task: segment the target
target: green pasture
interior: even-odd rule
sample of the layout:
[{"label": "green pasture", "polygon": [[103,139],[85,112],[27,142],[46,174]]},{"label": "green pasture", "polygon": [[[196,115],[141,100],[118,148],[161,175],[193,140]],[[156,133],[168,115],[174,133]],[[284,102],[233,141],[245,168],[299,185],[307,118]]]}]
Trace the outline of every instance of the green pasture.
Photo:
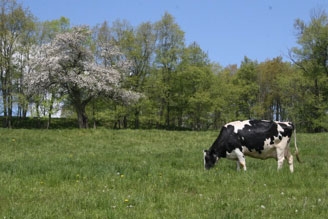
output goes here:
[{"label": "green pasture", "polygon": [[[281,171],[277,171],[276,161],[272,159],[264,161],[247,158],[247,172],[236,171],[234,162],[224,159],[211,171],[204,171],[202,150],[208,148],[217,136],[218,132],[201,132],[150,130],[114,130],[100,129],[79,130],[75,129],[57,130],[16,130],[0,129],[0,218],[112,218],[233,218],[326,218],[328,214],[328,134],[297,134],[298,145],[303,163],[297,163],[295,158],[295,172],[291,174],[286,163]],[[292,151],[295,151],[292,140]]]}]

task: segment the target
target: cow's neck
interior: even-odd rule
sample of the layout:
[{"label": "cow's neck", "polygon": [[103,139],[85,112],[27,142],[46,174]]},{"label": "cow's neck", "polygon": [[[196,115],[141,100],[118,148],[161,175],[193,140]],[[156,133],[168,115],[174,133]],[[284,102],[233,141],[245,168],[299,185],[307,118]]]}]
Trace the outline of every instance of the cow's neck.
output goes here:
[{"label": "cow's neck", "polygon": [[226,153],[225,146],[224,148],[221,142],[220,144],[219,137],[213,144],[210,149],[210,153],[213,154],[215,154],[218,158],[225,157],[226,157]]}]

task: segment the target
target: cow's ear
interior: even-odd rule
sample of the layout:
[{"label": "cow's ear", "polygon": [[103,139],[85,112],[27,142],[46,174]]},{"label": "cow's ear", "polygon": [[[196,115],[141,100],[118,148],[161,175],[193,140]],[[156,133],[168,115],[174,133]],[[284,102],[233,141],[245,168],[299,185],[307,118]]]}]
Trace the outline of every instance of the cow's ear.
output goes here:
[{"label": "cow's ear", "polygon": [[218,160],[218,156],[215,154],[213,154],[213,157],[217,160]]}]

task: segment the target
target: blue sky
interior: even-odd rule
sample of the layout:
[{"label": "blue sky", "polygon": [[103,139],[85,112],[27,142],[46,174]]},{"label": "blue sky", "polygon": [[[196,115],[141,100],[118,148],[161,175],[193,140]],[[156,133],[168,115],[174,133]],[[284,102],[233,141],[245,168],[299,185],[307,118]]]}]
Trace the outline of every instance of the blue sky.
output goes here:
[{"label": "blue sky", "polygon": [[288,49],[297,45],[296,41],[295,30],[293,26],[295,20],[299,18],[307,22],[310,20],[311,11],[321,9],[328,11],[328,0],[22,0],[23,5],[29,8],[32,13],[41,21],[57,19],[64,16],[70,19],[72,25],[86,24],[92,26],[107,21],[111,23],[118,19],[128,21],[132,26],[136,27],[143,22],[158,22],[166,11],[174,17],[176,22],[185,33],[185,41],[187,45],[195,41],[199,44],[203,51],[207,52],[211,61],[216,62],[225,67],[230,64],[240,64],[244,56],[260,62],[280,56],[288,61]]}]

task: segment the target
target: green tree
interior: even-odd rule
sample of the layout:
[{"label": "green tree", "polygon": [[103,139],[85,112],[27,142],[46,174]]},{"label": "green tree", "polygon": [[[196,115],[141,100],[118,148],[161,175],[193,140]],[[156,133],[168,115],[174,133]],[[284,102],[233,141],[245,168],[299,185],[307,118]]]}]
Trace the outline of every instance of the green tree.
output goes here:
[{"label": "green tree", "polygon": [[228,122],[235,120],[237,115],[239,111],[239,91],[235,82],[236,80],[238,68],[237,65],[230,65],[222,69],[222,67],[216,64],[212,66],[215,77],[213,81],[213,86],[211,89],[211,98],[213,102],[213,127],[218,130],[222,125]]},{"label": "green tree", "polygon": [[303,131],[308,131],[313,128],[309,128],[308,121],[312,120],[312,115],[308,113],[308,105],[309,107],[312,101],[313,104],[313,95],[309,92],[309,88],[311,88],[311,81],[306,78],[299,68],[289,63],[284,63],[284,70],[280,73],[276,79],[278,84],[277,90],[279,91],[281,104],[282,108],[282,114],[281,116],[282,120],[293,121],[297,129]]},{"label": "green tree", "polygon": [[[133,64],[132,74],[130,78],[130,81],[135,90],[142,93],[145,89],[145,84],[152,70],[152,66],[151,65],[154,57],[156,38],[155,30],[154,29],[154,25],[148,22],[146,22],[138,26],[135,32],[134,50],[129,53],[130,60],[132,60]],[[141,99],[142,101],[133,106],[133,109],[135,117],[134,124],[135,128],[139,128],[140,124],[140,117],[141,111],[149,107],[149,100]]]},{"label": "green tree", "polygon": [[310,114],[312,118],[308,122],[312,131],[328,130],[328,117],[327,113],[328,107],[328,88],[327,84],[328,74],[328,49],[328,18],[325,11],[314,12],[312,13],[310,23],[308,24],[299,19],[296,20],[294,25],[297,32],[297,43],[300,45],[291,49],[290,57],[293,62],[301,69],[308,80],[312,81],[312,85],[309,91],[313,96],[312,101],[309,101],[309,105],[305,107],[306,113]]},{"label": "green tree", "polygon": [[173,111],[172,114],[177,121],[176,125],[180,127],[186,127],[199,130],[208,128],[211,122],[210,114],[212,105],[210,90],[212,86],[214,76],[211,70],[211,66],[207,54],[201,50],[200,46],[195,42],[184,49],[181,57],[181,61],[177,69],[177,73],[172,76],[172,107]]},{"label": "green tree", "polygon": [[257,82],[257,75],[258,77],[257,68],[257,62],[253,61],[246,57],[245,57],[241,64],[240,68],[238,69],[234,83],[235,87],[239,94],[238,103],[237,101],[238,106],[238,110],[236,113],[236,119],[254,118],[258,115],[253,111],[257,101],[257,97],[259,93],[259,86]]},{"label": "green tree", "polygon": [[278,82],[279,82],[278,78],[288,75],[290,67],[290,63],[285,63],[282,61],[282,57],[278,57],[271,60],[268,60],[259,64],[257,68],[258,74],[257,81],[259,88],[259,92],[256,105],[255,110],[257,117],[270,120],[285,120],[284,109],[281,100],[281,89]]},{"label": "green tree", "polygon": [[[126,88],[130,90],[137,91],[134,87],[130,86],[132,84],[126,83],[131,76],[131,72],[133,71],[133,64],[128,55],[134,51],[134,31],[131,25],[126,21],[115,20],[111,27],[106,21],[97,26],[93,30],[93,38],[95,46],[95,53],[97,62],[107,68],[116,66],[120,63],[124,62],[129,63],[128,71],[120,71],[121,78],[120,81],[120,85],[122,88]],[[107,108],[102,107],[103,97],[100,97],[93,100],[92,114],[100,113],[102,115],[107,115],[105,119],[109,119],[113,121],[115,128],[127,128],[129,117],[131,113],[130,110],[131,106],[118,99],[114,101],[109,97],[106,104]],[[94,120],[94,128],[95,126],[95,118]]]},{"label": "green tree", "polygon": [[21,81],[21,72],[19,66],[19,60],[16,59],[24,42],[26,37],[30,37],[28,33],[33,27],[32,23],[34,19],[30,12],[22,7],[23,6],[15,1],[17,0],[0,0],[0,85],[2,94],[3,112],[5,118],[3,126],[11,128],[12,124],[13,109],[13,105],[15,101],[15,93],[19,93],[18,87]]},{"label": "green tree", "polygon": [[33,15],[26,11],[27,17],[24,27],[24,31],[23,31],[19,41],[19,46],[17,47],[17,51],[15,55],[14,61],[17,67],[17,73],[18,79],[14,85],[15,89],[15,93],[17,105],[17,115],[20,118],[26,118],[28,110],[29,100],[28,102],[28,97],[25,92],[25,88],[23,76],[25,71],[28,71],[29,67],[29,59],[33,51],[33,48],[37,40],[37,24],[36,20]]},{"label": "green tree", "polygon": [[172,103],[172,92],[171,85],[173,76],[176,72],[184,47],[184,33],[175,21],[172,15],[165,13],[160,21],[156,22],[155,25],[156,37],[157,39],[155,51],[156,55],[155,61],[155,65],[158,70],[159,76],[161,83],[159,87],[160,112],[159,113],[161,122],[164,118],[166,128],[170,127]]},{"label": "green tree", "polygon": [[[61,97],[60,92],[57,87],[51,87],[51,89],[45,89],[39,90],[39,92],[34,94],[28,99],[32,99],[35,106],[35,112],[31,111],[31,115],[35,115],[39,119],[41,116],[48,117],[46,128],[50,127],[52,115],[60,110],[59,105],[63,101],[63,97]],[[37,24],[35,41],[35,45],[41,46],[44,44],[51,43],[55,38],[57,34],[63,33],[69,31],[70,27],[70,23],[69,19],[65,17],[61,17],[61,18],[49,21],[39,22]],[[30,52],[29,56],[33,55],[33,52]],[[28,67],[29,72],[32,68]],[[26,65],[30,64],[27,61]],[[51,71],[51,69],[48,70]]]}]

